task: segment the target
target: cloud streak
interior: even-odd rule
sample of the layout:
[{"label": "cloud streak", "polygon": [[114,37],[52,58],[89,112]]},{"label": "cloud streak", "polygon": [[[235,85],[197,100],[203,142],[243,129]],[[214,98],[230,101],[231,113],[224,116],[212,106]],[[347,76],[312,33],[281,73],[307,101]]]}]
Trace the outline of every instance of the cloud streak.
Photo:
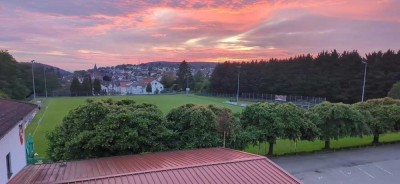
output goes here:
[{"label": "cloud streak", "polygon": [[96,63],[100,66],[153,61],[180,61],[185,59],[189,61],[220,61],[231,60],[236,61],[258,59],[281,58],[306,53],[314,54],[322,50],[338,49],[339,51],[356,49],[363,53],[379,50],[399,49],[400,37],[400,2],[395,0],[323,0],[319,1],[305,0],[271,0],[267,1],[245,0],[241,1],[203,0],[154,0],[144,1],[122,0],[113,1],[103,0],[87,0],[65,1],[42,0],[32,1],[15,0],[0,2],[0,49],[7,49],[20,61],[34,60],[71,70],[90,68]]}]

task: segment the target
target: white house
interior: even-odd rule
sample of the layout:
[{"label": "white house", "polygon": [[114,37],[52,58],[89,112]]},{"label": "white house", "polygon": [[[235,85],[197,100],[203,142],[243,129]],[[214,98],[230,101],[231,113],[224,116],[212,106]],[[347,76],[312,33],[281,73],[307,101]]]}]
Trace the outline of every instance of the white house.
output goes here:
[{"label": "white house", "polygon": [[27,161],[25,145],[25,129],[35,115],[38,109],[36,105],[28,103],[11,100],[0,99],[0,183],[6,183],[21,170],[27,165]]},{"label": "white house", "polygon": [[[137,82],[131,83],[129,87],[127,88],[128,92],[126,93],[131,94],[155,94],[158,90],[158,94],[159,93],[164,90],[164,86],[158,81],[153,78],[144,78]],[[146,89],[148,84],[150,84],[152,88],[152,92],[148,93]]]},{"label": "white house", "polygon": [[109,83],[108,87],[107,85],[108,91],[107,89],[107,94],[114,94],[118,92],[119,91],[118,87],[115,83],[111,82],[112,83]]},{"label": "white house", "polygon": [[107,86],[106,88],[106,86],[101,84],[101,91],[105,92],[105,94],[108,94],[109,91],[107,90],[109,90]]},{"label": "white house", "polygon": [[131,82],[120,82],[118,86],[118,90],[119,94],[124,95],[128,94],[128,90],[129,86],[133,83]]},{"label": "white house", "polygon": [[155,94],[158,90],[158,94],[159,93],[164,90],[164,88],[163,84],[162,84],[158,81],[157,80],[153,80],[151,83],[152,89],[152,94]]}]

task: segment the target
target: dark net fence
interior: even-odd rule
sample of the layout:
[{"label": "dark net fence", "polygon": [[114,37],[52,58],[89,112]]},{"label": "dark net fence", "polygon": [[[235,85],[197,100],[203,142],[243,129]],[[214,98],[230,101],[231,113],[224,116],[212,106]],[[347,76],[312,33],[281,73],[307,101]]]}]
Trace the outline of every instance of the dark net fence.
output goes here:
[{"label": "dark net fence", "polygon": [[[288,103],[290,102],[295,104],[303,108],[307,108],[307,109],[315,105],[326,101],[326,98],[320,97],[299,96],[293,95],[279,95],[275,94],[259,93],[240,93],[239,96],[239,103],[250,102],[256,103],[259,102],[263,102],[284,103]],[[199,93],[196,95],[205,96],[210,96],[215,97],[228,98],[230,102],[236,102],[237,100],[237,94],[219,93]]]}]

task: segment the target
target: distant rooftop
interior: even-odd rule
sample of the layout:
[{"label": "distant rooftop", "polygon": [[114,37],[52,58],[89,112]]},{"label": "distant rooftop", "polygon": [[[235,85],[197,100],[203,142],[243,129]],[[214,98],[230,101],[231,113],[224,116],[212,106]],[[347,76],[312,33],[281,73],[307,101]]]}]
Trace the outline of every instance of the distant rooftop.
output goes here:
[{"label": "distant rooftop", "polygon": [[36,165],[30,165],[26,167],[20,172],[9,182],[10,184],[37,183],[135,183],[139,184],[152,183],[169,183],[173,184],[182,183],[268,183],[275,183],[296,184],[301,182],[286,172],[267,158],[262,156],[256,155],[234,150],[221,148],[209,148],[205,149],[174,151],[149,154],[123,156],[109,157],[94,159],[68,162],[64,165],[60,163]]},{"label": "distant rooftop", "polygon": [[32,112],[37,106],[33,104],[18,101],[14,100],[2,99],[0,97],[0,139],[2,138],[26,116]]}]

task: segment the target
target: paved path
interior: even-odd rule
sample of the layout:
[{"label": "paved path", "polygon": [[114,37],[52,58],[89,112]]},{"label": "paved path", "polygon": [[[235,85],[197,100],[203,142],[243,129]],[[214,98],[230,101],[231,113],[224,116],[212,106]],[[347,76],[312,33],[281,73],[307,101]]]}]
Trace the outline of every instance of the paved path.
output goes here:
[{"label": "paved path", "polygon": [[400,144],[392,144],[383,146],[364,148],[326,153],[321,153],[306,155],[281,157],[271,159],[276,163],[294,175],[305,183],[343,183],[343,184],[364,183],[368,184],[371,183],[400,183]]}]

